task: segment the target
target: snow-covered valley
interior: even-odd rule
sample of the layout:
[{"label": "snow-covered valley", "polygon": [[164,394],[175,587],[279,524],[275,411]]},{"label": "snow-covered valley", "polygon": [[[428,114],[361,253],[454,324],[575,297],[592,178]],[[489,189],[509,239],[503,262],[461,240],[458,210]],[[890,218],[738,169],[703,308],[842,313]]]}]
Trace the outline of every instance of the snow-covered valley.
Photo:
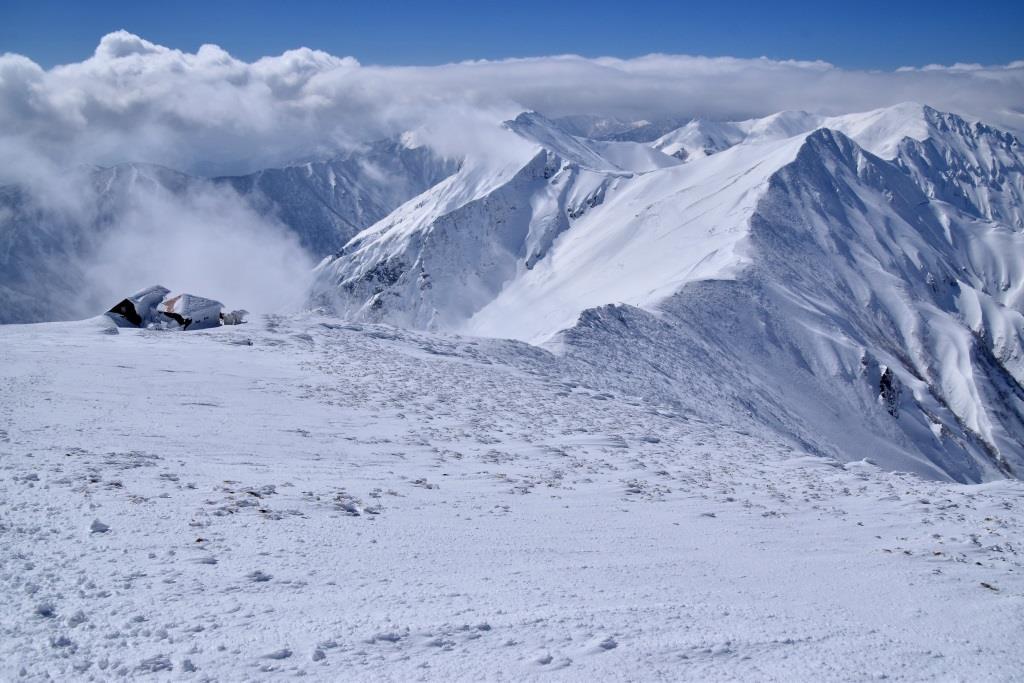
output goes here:
[{"label": "snow-covered valley", "polygon": [[1024,665],[1014,634],[1024,622],[1023,487],[1016,479],[961,486],[815,456],[721,417],[716,422],[608,385],[595,388],[569,360],[523,343],[436,335],[307,315],[262,317],[246,325],[187,333],[120,329],[98,321],[0,327],[0,674],[4,679],[103,679],[150,674],[170,679],[259,680],[304,674],[315,679],[574,679],[671,680],[923,678],[1013,680]]}]

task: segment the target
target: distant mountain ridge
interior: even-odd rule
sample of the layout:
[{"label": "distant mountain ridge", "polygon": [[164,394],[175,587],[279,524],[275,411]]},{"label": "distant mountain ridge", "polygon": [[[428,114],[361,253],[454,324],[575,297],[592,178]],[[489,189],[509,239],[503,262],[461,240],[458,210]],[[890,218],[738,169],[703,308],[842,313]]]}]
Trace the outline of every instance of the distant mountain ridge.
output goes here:
[{"label": "distant mountain ridge", "polygon": [[[545,343],[603,377],[700,413],[726,414],[845,460],[867,451],[886,466],[970,482],[1024,472],[1024,272],[1024,237],[1020,225],[1021,147],[1013,135],[920,105],[909,104],[861,114],[824,118],[796,111],[715,128],[695,121],[649,145],[665,158],[658,164],[635,148],[605,156],[597,142],[574,137],[539,115],[527,113],[506,126],[533,144],[517,163],[498,168],[468,166],[362,233],[320,267],[313,300],[347,318]],[[666,155],[666,140],[689,146],[686,154]]]},{"label": "distant mountain ridge", "polygon": [[[308,301],[344,318],[439,331],[527,340],[555,352],[591,385],[650,397],[696,419],[722,420],[843,460],[869,456],[885,467],[966,482],[1024,474],[1024,156],[1014,135],[918,104],[905,104],[869,112],[829,117],[794,111],[742,122],[691,121],[646,142],[614,138],[630,132],[599,121],[558,122],[531,111],[505,123],[507,150],[455,162],[393,140],[375,143],[338,158],[229,178],[199,179],[155,166],[130,165],[82,170],[45,203],[16,185],[0,188],[0,303],[5,321],[38,320],[82,314],[60,307],[65,294],[82,285],[75,259],[94,252],[138,191],[156,188],[176,198],[203,187],[227,191],[257,213],[280,221],[308,253],[322,257]],[[572,133],[586,124],[603,131],[599,140]]]},{"label": "distant mountain ridge", "polygon": [[410,148],[398,141],[385,139],[371,143],[355,151],[327,160],[275,169],[268,169],[246,175],[214,178],[211,182],[230,186],[262,212],[274,215],[293,231],[311,254],[322,256],[335,252],[356,234],[384,217],[402,203],[435,185],[458,169],[458,162],[439,157],[426,147]]}]

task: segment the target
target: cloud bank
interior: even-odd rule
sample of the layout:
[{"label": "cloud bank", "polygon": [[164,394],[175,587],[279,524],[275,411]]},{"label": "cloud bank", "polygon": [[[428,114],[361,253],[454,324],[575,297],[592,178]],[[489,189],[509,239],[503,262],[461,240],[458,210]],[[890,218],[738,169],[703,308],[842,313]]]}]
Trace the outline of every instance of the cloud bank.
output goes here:
[{"label": "cloud bank", "polygon": [[[459,63],[432,67],[362,66],[357,60],[302,48],[249,63],[236,59],[215,45],[204,45],[193,54],[157,45],[121,30],[103,37],[93,55],[81,62],[44,69],[26,57],[13,54],[0,55],[0,153],[6,161],[0,181],[55,166],[88,163],[149,162],[200,174],[236,173],[285,164],[301,158],[326,155],[359,142],[416,129],[459,131],[458,122],[500,121],[528,108],[550,115],[593,114],[635,119],[696,116],[720,119],[746,118],[796,108],[830,115],[864,110],[915,100],[1019,132],[1024,129],[1024,60],[999,67],[964,64],[899,69],[891,72],[845,70],[823,62],[657,55],[627,59],[568,56]],[[441,143],[447,152],[458,151],[459,134]]]},{"label": "cloud bank", "polygon": [[[626,59],[569,56],[468,62],[429,67],[363,66],[355,59],[303,48],[248,63],[213,45],[204,45],[193,54],[160,46],[121,30],[103,37],[91,58],[47,69],[15,53],[0,55],[0,183],[18,182],[59,226],[65,257],[52,257],[29,292],[60,280],[61,297],[77,291],[74,313],[92,315],[133,290],[158,282],[256,311],[286,310],[301,302],[312,263],[289,231],[272,217],[259,215],[237,195],[200,186],[172,194],[156,185],[131,185],[118,211],[107,211],[83,164],[109,166],[124,162],[144,162],[200,175],[241,173],[329,155],[363,142],[399,134],[449,157],[485,158],[507,152],[517,139],[495,125],[529,108],[553,117],[586,114],[630,120],[700,117],[733,121],[795,108],[828,115],[862,111],[907,101],[925,103],[1018,132],[1024,130],[1024,61],[998,66],[963,64],[906,68],[888,72],[845,70],[823,62],[657,55]],[[0,214],[0,224],[21,221]]]}]

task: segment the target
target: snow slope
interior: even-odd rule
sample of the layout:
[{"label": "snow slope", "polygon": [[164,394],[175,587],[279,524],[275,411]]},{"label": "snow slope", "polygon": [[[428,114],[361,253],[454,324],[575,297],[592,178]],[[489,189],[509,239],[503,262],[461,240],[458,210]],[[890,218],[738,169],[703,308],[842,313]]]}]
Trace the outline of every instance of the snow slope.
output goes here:
[{"label": "snow slope", "polygon": [[395,140],[380,140],[328,160],[308,162],[280,169],[267,169],[249,175],[217,178],[212,182],[231,186],[261,212],[276,216],[298,236],[302,245],[318,258],[335,252],[358,232],[381,219],[404,202],[438,183],[457,169],[458,162],[439,157],[426,147],[409,147]]},{"label": "snow slope", "polygon": [[[1012,634],[1024,618],[1023,485],[1013,479],[966,487],[883,471],[862,460],[842,465],[736,423],[726,411],[713,420],[631,393],[626,382],[657,384],[660,369],[649,366],[640,376],[592,375],[576,354],[558,355],[517,342],[436,335],[319,317],[267,318],[245,325],[182,334],[114,328],[100,321],[0,327],[0,655],[0,679],[79,680],[134,677],[158,680],[266,680],[303,675],[308,680],[708,680],[1017,679],[1024,657]],[[615,343],[592,348],[593,362],[616,366]],[[624,320],[649,314],[634,308],[621,311]]]},{"label": "snow slope", "polygon": [[688,281],[734,276],[747,262],[740,246],[747,233],[747,221],[758,200],[760,188],[780,165],[792,158],[801,142],[789,140],[776,144],[742,146],[699,165],[686,165],[626,182],[612,183],[608,189],[614,200],[594,210],[582,213],[548,256],[504,286],[498,295],[471,317],[462,328],[469,333],[518,338],[537,343],[547,340],[554,333],[573,325],[582,310],[611,302],[627,302],[637,305],[652,305],[674,293]]},{"label": "snow slope", "polygon": [[[827,119],[793,111],[733,126],[743,135],[707,155],[680,164],[626,168],[602,156],[596,143],[568,135],[543,118],[529,113],[507,126],[533,146],[500,168],[464,169],[352,240],[340,255],[321,264],[313,300],[349,318],[557,344],[587,311],[612,303],[638,307],[657,317],[673,309],[699,283],[719,282],[779,317],[754,326],[739,318],[730,332],[722,327],[742,306],[730,298],[688,302],[684,323],[743,358],[742,372],[716,376],[710,366],[681,358],[673,382],[677,399],[685,400],[705,373],[726,386],[758,384],[772,389],[738,397],[728,409],[753,411],[794,442],[848,460],[866,439],[884,466],[967,482],[1024,472],[1024,409],[1020,263],[1024,262],[1024,238],[1018,230],[1022,175],[1020,143],[1011,135],[915,104]],[[784,328],[788,347],[767,367],[757,348],[776,345],[769,328]],[[661,356],[631,360],[631,366],[665,359]],[[687,357],[681,342],[670,353]]]}]

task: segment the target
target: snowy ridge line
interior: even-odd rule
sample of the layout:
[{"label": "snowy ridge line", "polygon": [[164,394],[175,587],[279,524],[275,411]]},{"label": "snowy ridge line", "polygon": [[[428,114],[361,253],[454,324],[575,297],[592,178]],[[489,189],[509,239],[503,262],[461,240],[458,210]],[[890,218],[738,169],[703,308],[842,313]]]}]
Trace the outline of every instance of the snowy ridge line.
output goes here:
[{"label": "snowy ridge line", "polygon": [[[559,131],[553,123],[530,113],[509,125],[544,148],[519,167],[507,165],[497,172],[464,169],[355,238],[341,255],[320,264],[312,301],[349,318],[543,343],[579,324],[581,311],[616,303],[664,313],[700,282],[754,296],[782,317],[752,329],[738,319],[734,335],[711,334],[730,317],[731,302],[686,307],[688,320],[703,336],[720,338],[718,353],[729,347],[771,390],[754,392],[761,412],[794,441],[846,460],[857,458],[855,444],[870,443],[886,466],[969,482],[1024,472],[1024,428],[1021,275],[1024,247],[1019,227],[1024,175],[1020,143],[1012,135],[917,104],[828,119],[786,113],[736,126],[745,136],[708,155],[625,177],[613,163],[594,160],[595,147]],[[753,347],[777,344],[764,335],[771,325],[781,327],[790,349],[766,368]],[[693,373],[725,371],[719,363],[679,366],[674,393],[687,394],[698,380]],[[815,406],[788,390],[777,368],[807,377],[820,399]],[[835,415],[848,415],[865,440],[853,439]],[[718,382],[740,386],[750,383],[731,371]],[[741,410],[746,400],[734,395],[729,410]]]}]

